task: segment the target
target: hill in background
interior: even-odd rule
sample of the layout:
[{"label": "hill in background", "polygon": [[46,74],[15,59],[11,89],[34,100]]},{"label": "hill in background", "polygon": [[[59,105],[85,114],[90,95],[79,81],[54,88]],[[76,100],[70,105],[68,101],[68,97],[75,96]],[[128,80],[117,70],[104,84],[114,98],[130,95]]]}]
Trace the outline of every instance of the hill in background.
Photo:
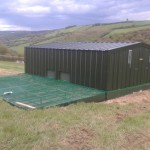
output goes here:
[{"label": "hill in background", "polygon": [[0,55],[8,55],[13,56],[17,55],[17,52],[12,50],[8,48],[4,45],[1,43],[0,44]]},{"label": "hill in background", "polygon": [[40,44],[57,41],[77,41],[102,42],[127,41],[138,41],[150,44],[150,21],[129,21],[125,22],[122,22],[107,24],[96,23],[96,24],[81,26],[75,26],[77,25],[67,27],[62,29],[53,30],[37,31],[1,31],[0,34],[0,41],[4,44],[9,48],[13,50],[18,52],[19,54],[23,54],[24,47],[30,45],[36,44]]}]

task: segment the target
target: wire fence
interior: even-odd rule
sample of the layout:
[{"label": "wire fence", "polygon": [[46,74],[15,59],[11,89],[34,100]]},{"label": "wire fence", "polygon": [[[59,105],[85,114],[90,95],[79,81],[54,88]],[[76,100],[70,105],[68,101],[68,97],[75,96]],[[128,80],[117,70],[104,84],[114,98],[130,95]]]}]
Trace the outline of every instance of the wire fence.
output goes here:
[{"label": "wire fence", "polygon": [[37,108],[45,108],[47,107],[59,105],[66,104],[74,102],[78,100],[84,99],[95,96],[101,95],[105,96],[105,92],[97,89],[87,87],[74,84],[65,81],[57,80],[51,78],[47,78],[31,75],[25,74],[21,74],[19,75],[3,77],[0,77],[0,94],[3,99],[10,103],[19,107],[30,108],[30,107]]}]

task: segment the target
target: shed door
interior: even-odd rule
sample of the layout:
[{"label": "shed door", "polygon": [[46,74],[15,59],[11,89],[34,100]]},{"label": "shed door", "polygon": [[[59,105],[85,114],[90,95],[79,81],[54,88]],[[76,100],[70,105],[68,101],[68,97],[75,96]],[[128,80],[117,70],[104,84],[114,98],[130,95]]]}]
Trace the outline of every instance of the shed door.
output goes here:
[{"label": "shed door", "polygon": [[148,79],[149,62],[149,52],[147,50],[143,49],[139,49],[135,51],[134,50],[133,61],[132,67],[134,75],[133,77],[133,81],[129,81],[131,82],[131,86],[132,85],[142,84],[149,81],[147,81]]},{"label": "shed door", "polygon": [[142,84],[148,82],[149,82],[149,64],[150,66],[149,61],[149,57],[150,53],[149,53],[148,49],[140,49],[139,60],[138,58],[139,64],[139,81],[140,79],[139,83]]},{"label": "shed door", "polygon": [[55,71],[53,71],[49,70],[48,73],[48,77],[55,78],[56,78],[56,74]]},{"label": "shed door", "polygon": [[60,80],[62,80],[70,82],[70,75],[67,73],[60,72]]}]

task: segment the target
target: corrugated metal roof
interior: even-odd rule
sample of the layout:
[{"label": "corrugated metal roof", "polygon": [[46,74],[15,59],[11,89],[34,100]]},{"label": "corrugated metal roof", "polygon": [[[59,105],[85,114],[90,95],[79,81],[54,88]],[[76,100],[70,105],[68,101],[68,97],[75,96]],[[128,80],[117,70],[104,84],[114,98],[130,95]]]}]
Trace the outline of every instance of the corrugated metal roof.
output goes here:
[{"label": "corrugated metal roof", "polygon": [[29,47],[38,48],[45,48],[56,49],[60,49],[77,50],[97,50],[102,51],[111,50],[119,48],[128,46],[133,45],[140,43],[141,42],[100,42],[102,43],[94,42],[53,42],[51,43],[50,43],[38,45],[29,46]]}]

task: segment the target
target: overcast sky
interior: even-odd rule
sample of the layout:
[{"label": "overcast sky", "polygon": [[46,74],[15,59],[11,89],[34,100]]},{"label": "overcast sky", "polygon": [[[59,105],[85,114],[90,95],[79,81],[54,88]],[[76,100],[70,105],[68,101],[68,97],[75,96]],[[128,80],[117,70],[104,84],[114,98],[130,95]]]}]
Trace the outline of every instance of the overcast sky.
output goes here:
[{"label": "overcast sky", "polygon": [[0,0],[0,30],[40,30],[53,29],[60,28],[72,25],[81,25],[99,23],[109,22],[124,21],[128,18],[130,20],[150,20],[150,0]]}]

